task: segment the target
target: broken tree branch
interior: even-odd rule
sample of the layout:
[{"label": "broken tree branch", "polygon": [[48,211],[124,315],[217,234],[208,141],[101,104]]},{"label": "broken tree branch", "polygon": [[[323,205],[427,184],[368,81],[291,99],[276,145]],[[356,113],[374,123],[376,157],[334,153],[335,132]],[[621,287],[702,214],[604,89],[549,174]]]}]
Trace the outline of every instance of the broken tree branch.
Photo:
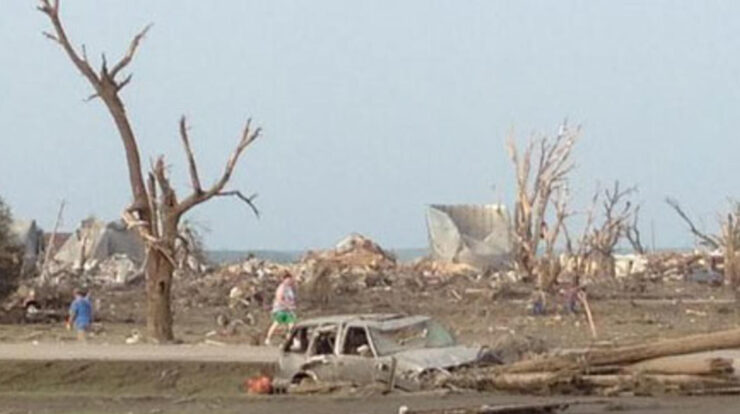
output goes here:
[{"label": "broken tree branch", "polygon": [[259,217],[260,213],[253,201],[259,195],[255,193],[248,197],[244,196],[241,192],[237,190],[231,191],[225,191],[217,193],[216,196],[235,196],[246,203],[252,210],[255,216]]},{"label": "broken tree branch", "polygon": [[77,68],[93,85],[97,91],[100,86],[100,80],[95,72],[85,59],[81,58],[78,53],[71,44],[59,16],[60,6],[59,0],[55,0],[51,2],[48,0],[40,0],[40,5],[36,8],[48,16],[54,29],[55,36],[45,31],[43,35],[61,45],[64,50]]},{"label": "broken tree branch", "polygon": [[[227,161],[223,174],[215,184],[208,189],[200,192],[195,191],[180,203],[177,207],[177,214],[180,216],[195,206],[222,193],[223,189],[233,173],[238,160],[243,153],[245,149],[259,137],[261,132],[261,128],[251,129],[251,119],[248,119],[242,133],[239,142]],[[246,202],[249,198],[245,197],[241,199]],[[232,196],[237,194],[228,194]]]},{"label": "broken tree branch", "polygon": [[185,149],[188,162],[191,181],[194,193],[198,194],[202,193],[202,189],[194,156],[193,153],[188,135],[188,128],[185,116],[182,116],[180,120],[180,133],[184,148]]},{"label": "broken tree branch", "polygon": [[113,68],[110,72],[110,78],[115,79],[116,75],[123,69],[130,64],[142,40],[153,25],[154,24],[149,23],[145,28],[135,35],[130,44],[126,54]]},{"label": "broken tree branch", "polygon": [[716,237],[702,232],[695,226],[693,222],[688,216],[682,209],[679,204],[677,200],[666,196],[665,202],[674,209],[679,216],[687,223],[689,227],[691,232],[705,244],[711,248],[716,249],[720,248],[721,244]]}]

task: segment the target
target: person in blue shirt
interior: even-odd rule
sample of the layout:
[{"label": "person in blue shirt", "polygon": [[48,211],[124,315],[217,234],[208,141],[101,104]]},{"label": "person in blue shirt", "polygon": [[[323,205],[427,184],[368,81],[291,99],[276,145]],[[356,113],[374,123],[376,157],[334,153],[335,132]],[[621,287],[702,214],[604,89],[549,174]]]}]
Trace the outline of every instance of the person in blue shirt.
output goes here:
[{"label": "person in blue shirt", "polygon": [[87,332],[90,328],[92,321],[93,314],[92,309],[92,305],[85,291],[81,289],[75,289],[75,299],[70,306],[67,327],[69,330],[74,325],[77,335],[78,340],[85,341]]}]

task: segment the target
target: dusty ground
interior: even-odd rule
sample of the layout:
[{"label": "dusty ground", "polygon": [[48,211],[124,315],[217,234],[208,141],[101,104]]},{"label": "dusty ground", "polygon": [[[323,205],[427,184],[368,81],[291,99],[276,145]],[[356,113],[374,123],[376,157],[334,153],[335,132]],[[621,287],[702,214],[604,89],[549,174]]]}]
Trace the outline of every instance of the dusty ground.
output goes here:
[{"label": "dusty ground", "polygon": [[[597,340],[592,339],[584,312],[573,314],[563,310],[564,300],[561,296],[551,297],[548,304],[549,312],[546,316],[533,316],[527,308],[529,287],[518,285],[507,287],[495,297],[485,283],[474,283],[461,279],[441,286],[428,287],[423,290],[401,286],[375,288],[352,294],[334,295],[327,304],[315,305],[307,297],[299,297],[299,316],[303,318],[328,314],[370,312],[396,312],[432,315],[452,330],[461,342],[469,343],[492,344],[504,334],[513,333],[541,339],[550,348],[575,348],[598,344],[623,344],[696,333],[708,332],[740,326],[740,314],[732,303],[730,293],[725,288],[685,282],[641,284],[637,287],[627,284],[605,284],[589,287],[589,296],[598,332]],[[182,293],[175,301],[175,330],[178,340],[187,343],[213,342],[259,344],[269,324],[269,311],[262,307],[229,309],[227,305],[227,291],[199,293],[202,297]],[[97,333],[90,339],[92,343],[123,344],[133,331],[145,332],[143,309],[143,287],[134,287],[124,290],[92,291],[97,307]],[[75,340],[74,333],[66,331],[62,322],[51,322],[20,325],[0,325],[0,342],[67,342]],[[235,335],[222,335],[216,321],[219,314],[231,319],[254,320],[254,325],[237,325]]]},{"label": "dusty ground", "polygon": [[[358,414],[396,414],[402,405],[414,409],[432,409],[500,404],[518,404],[539,401],[545,402],[570,400],[566,398],[536,399],[525,397],[471,394],[441,396],[427,395],[408,396],[358,397],[292,397],[282,396],[266,398],[246,397],[184,397],[146,396],[133,397],[119,396],[96,396],[72,395],[0,394],[0,412],[10,414],[99,414],[103,413],[118,414],[138,413],[147,414],[198,414],[202,413],[247,414],[280,414],[299,411],[305,414],[347,413]],[[621,398],[602,403],[575,405],[563,413],[570,414],[591,414],[617,412],[624,412],[632,414],[666,414],[675,413],[688,414],[702,411],[715,414],[736,414],[740,397],[715,397],[710,399],[702,398]]]},{"label": "dusty ground", "polygon": [[[521,286],[508,287],[495,296],[485,283],[459,279],[442,285],[421,289],[400,284],[391,289],[379,288],[333,297],[327,305],[314,305],[304,296],[300,302],[300,317],[347,312],[399,312],[427,314],[435,317],[453,330],[462,342],[492,344],[504,335],[511,333],[536,337],[552,349],[641,342],[740,326],[740,317],[725,289],[698,284],[676,283],[602,285],[589,288],[590,300],[599,333],[597,342],[592,339],[584,315],[558,311],[560,298],[551,298],[549,315],[534,317],[527,309],[528,289]],[[0,413],[110,413],[225,412],[283,413],[299,407],[306,413],[341,413],[346,412],[395,413],[401,404],[421,408],[441,405],[467,405],[516,400],[527,401],[532,398],[476,394],[411,396],[347,395],[340,396],[255,398],[243,395],[241,386],[245,378],[255,373],[253,368],[236,363],[160,362],[155,363],[58,361],[54,362],[4,361],[0,364]],[[176,335],[182,342],[218,348],[219,343],[253,344],[259,341],[267,327],[269,314],[262,308],[230,310],[226,305],[226,292],[201,292],[202,297],[179,292],[176,302]],[[142,286],[122,290],[92,291],[98,307],[98,331],[88,346],[101,347],[105,344],[123,345],[133,330],[144,332]],[[611,401],[611,406],[580,406],[570,412],[604,412],[621,408],[633,412],[735,412],[740,398],[713,397],[684,399],[619,399]],[[41,324],[0,325],[0,342],[11,343],[67,344],[75,340],[59,321]],[[248,313],[255,321],[255,325],[238,328],[235,335],[221,335],[215,321],[219,314],[246,320]],[[50,359],[65,348],[51,346]]]}]

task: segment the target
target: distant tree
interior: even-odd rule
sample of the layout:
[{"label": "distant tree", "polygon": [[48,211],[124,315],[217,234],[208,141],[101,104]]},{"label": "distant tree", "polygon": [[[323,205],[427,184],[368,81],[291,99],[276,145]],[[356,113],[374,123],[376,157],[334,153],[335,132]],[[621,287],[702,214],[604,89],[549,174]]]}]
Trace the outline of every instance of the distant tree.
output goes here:
[{"label": "distant tree", "polygon": [[[626,188],[620,188],[619,181],[615,181],[612,189],[607,189],[603,191],[601,224],[594,226],[587,239],[589,247],[596,264],[596,273],[614,278],[616,274],[614,254],[617,246],[621,239],[633,240],[632,244],[636,251],[640,252],[635,246],[639,245],[639,232],[637,228],[636,219],[638,212],[637,205],[633,203],[631,198],[637,191],[636,187]],[[598,194],[594,197],[598,199]]]},{"label": "distant tree", "polygon": [[150,171],[145,175],[142,169],[137,140],[119,92],[131,82],[132,74],[123,76],[123,72],[132,61],[150,26],[146,27],[133,38],[125,55],[110,67],[104,54],[98,71],[92,68],[84,46],[79,50],[73,46],[67,35],[60,16],[60,0],[40,0],[38,9],[48,17],[54,31],[43,34],[59,45],[75,67],[93,87],[94,92],[88,100],[99,99],[104,103],[114,122],[123,145],[125,152],[133,201],[122,216],[130,228],[136,229],[146,246],[147,331],[150,337],[158,341],[170,341],[174,339],[172,327],[172,314],[170,298],[173,272],[177,266],[175,255],[179,224],[184,215],[194,207],[217,196],[235,196],[242,200],[257,214],[253,201],[255,195],[248,197],[237,191],[224,190],[243,151],[260,136],[260,128],[254,129],[248,119],[237,144],[226,164],[222,175],[209,187],[202,186],[188,134],[188,128],[185,117],[180,118],[179,132],[188,162],[192,191],[187,197],[178,198],[170,182],[164,157],[160,156],[153,164]]},{"label": "distant tree", "polygon": [[740,202],[736,201],[731,201],[731,205],[727,213],[719,215],[720,232],[717,234],[711,234],[700,231],[686,212],[682,209],[677,200],[670,198],[666,198],[666,203],[671,206],[683,221],[688,225],[689,229],[698,241],[699,245],[709,249],[718,251],[722,253],[724,257],[723,270],[726,284],[734,291],[736,302],[740,303]]},{"label": "distant tree", "polygon": [[13,289],[20,274],[21,256],[20,250],[14,236],[11,231],[12,216],[10,209],[6,203],[0,197],[0,298],[6,297]]},{"label": "distant tree", "polygon": [[[571,214],[567,209],[567,189],[568,175],[574,167],[571,157],[573,147],[580,133],[580,128],[570,128],[564,123],[554,138],[545,136],[529,142],[522,150],[518,149],[513,135],[507,140],[507,148],[516,174],[516,197],[515,201],[512,233],[514,245],[513,257],[517,270],[523,274],[527,280],[536,279],[539,289],[547,289],[557,278],[555,247],[557,241],[563,233],[566,218]],[[549,216],[554,217],[554,222],[546,223]],[[544,253],[540,248],[540,243],[544,241]]]},{"label": "distant tree", "polygon": [[[575,268],[570,270],[576,284],[580,283],[580,277],[586,273],[589,263],[595,262],[599,273],[615,276],[615,264],[614,253],[619,242],[625,238],[632,243],[636,250],[642,251],[637,224],[638,207],[630,200],[636,188],[621,188],[619,182],[615,182],[613,188],[596,192],[592,200],[592,206],[587,212],[582,237],[573,240],[568,229],[568,222],[576,213],[569,208],[569,177],[575,165],[572,159],[573,148],[580,134],[580,128],[571,128],[564,122],[554,137],[543,136],[518,149],[513,136],[508,137],[507,148],[515,171],[516,189],[512,234],[514,245],[513,257],[516,268],[528,280],[536,281],[538,289],[545,291],[551,290],[566,270],[562,264],[557,249],[559,244],[564,244],[565,252],[575,263]],[[597,211],[598,203],[602,203],[602,211]]]}]

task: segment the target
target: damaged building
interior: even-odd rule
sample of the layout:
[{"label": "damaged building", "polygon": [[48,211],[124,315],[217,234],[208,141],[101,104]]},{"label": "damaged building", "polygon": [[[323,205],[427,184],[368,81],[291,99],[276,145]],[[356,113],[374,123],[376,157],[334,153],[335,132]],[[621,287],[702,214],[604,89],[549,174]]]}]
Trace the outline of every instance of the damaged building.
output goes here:
[{"label": "damaged building", "polygon": [[93,218],[89,218],[82,221],[79,227],[61,246],[53,256],[54,266],[61,269],[67,269],[88,271],[101,267],[105,267],[106,272],[100,272],[109,276],[117,283],[126,283],[140,275],[145,256],[144,246],[138,235],[133,231],[127,228],[123,222],[119,221],[106,222]]},{"label": "damaged building", "polygon": [[447,262],[468,264],[481,269],[498,269],[508,266],[512,249],[512,245],[509,216],[505,207],[501,205],[491,204],[489,205],[430,205],[427,214],[427,222],[430,250],[434,259]]}]

